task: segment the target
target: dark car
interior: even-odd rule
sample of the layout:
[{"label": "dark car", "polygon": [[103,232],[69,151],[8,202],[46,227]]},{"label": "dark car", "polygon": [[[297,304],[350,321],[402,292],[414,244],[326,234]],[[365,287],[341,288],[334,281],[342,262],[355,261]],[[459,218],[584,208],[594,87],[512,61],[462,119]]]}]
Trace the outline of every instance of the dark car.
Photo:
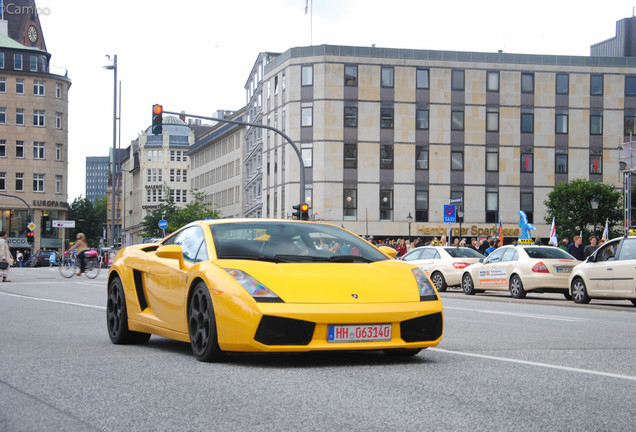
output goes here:
[{"label": "dark car", "polygon": [[55,258],[52,265],[57,265],[58,261],[56,252],[51,250],[39,250],[35,255],[32,261],[32,265],[35,267],[44,266],[51,266],[51,255],[55,253]]}]

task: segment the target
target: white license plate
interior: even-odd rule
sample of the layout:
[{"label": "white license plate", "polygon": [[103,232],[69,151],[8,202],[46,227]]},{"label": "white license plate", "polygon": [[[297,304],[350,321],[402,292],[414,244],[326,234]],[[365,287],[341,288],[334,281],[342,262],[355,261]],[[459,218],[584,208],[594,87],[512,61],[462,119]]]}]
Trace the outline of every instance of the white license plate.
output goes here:
[{"label": "white license plate", "polygon": [[571,267],[557,267],[556,269],[558,273],[571,273],[572,269]]},{"label": "white license plate", "polygon": [[388,341],[392,339],[392,324],[369,324],[365,325],[328,325],[328,342],[361,342]]}]

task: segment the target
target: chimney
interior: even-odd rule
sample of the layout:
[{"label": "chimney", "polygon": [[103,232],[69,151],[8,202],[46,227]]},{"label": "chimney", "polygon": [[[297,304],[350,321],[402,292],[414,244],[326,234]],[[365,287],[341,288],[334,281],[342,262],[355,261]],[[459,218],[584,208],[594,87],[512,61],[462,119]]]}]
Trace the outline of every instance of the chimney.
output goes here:
[{"label": "chimney", "polygon": [[181,113],[179,117],[181,121],[182,120],[184,123],[186,118],[185,114],[185,111],[181,111]]}]

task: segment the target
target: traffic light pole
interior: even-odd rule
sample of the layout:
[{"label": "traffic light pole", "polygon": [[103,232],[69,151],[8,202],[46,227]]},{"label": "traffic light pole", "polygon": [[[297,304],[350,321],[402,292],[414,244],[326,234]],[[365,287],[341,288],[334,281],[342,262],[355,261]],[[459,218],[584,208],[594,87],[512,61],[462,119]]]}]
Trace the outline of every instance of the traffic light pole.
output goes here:
[{"label": "traffic light pole", "polygon": [[305,172],[302,157],[300,150],[293,140],[280,130],[276,128],[266,125],[241,121],[202,116],[189,114],[182,112],[172,112],[163,110],[163,113],[179,116],[183,116],[207,120],[240,125],[247,126],[251,126],[270,130],[282,136],[293,148],[298,158],[300,166],[300,189],[299,202],[305,202]]}]

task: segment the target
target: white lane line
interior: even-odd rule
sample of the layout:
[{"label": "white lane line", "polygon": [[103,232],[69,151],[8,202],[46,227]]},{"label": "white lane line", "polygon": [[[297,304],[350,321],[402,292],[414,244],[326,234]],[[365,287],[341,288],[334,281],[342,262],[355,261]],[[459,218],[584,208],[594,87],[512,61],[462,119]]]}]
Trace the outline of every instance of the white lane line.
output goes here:
[{"label": "white lane line", "polygon": [[426,349],[438,352],[470,357],[482,358],[483,359],[500,361],[547,368],[561,370],[570,372],[574,372],[620,379],[632,381],[636,381],[636,376],[633,376],[603,372],[584,369],[561,366],[529,361],[500,357],[456,351],[454,351],[438,348],[430,348]]},{"label": "white lane line", "polygon": [[95,309],[106,311],[106,307],[102,306],[98,306],[78,303],[63,301],[34,297],[23,295],[10,293],[0,292],[0,295],[22,298],[26,299],[46,302],[62,304],[77,306]]},{"label": "white lane line", "polygon": [[530,314],[510,312],[506,312],[490,310],[476,309],[444,306],[444,309],[457,310],[476,312],[490,314],[505,315],[519,317],[539,319],[572,322],[585,322],[590,320],[586,318],[567,317],[562,316]]}]

